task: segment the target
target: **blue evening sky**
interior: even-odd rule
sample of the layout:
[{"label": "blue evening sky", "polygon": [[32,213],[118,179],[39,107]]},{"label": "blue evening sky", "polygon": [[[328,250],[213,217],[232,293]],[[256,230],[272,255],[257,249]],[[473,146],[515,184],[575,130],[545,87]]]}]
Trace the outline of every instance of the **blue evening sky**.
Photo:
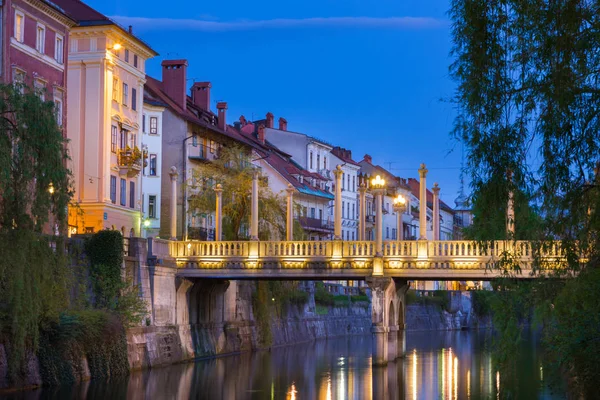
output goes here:
[{"label": "blue evening sky", "polygon": [[451,96],[454,88],[448,72],[451,42],[447,0],[420,1],[416,0],[259,0],[255,1],[227,0],[209,2],[140,0],[85,0],[93,7],[124,25],[133,25],[134,32],[151,45],[161,55],[148,62],[147,73],[160,79],[160,63],[163,59],[184,58],[189,62],[188,77],[190,86],[193,81],[211,81],[213,109],[217,101],[228,101],[228,123],[232,123],[242,115],[259,120],[269,111],[274,113],[276,122],[281,115],[288,120],[288,129],[305,133],[352,150],[353,158],[358,161],[367,153],[372,155],[374,162],[387,168],[401,177],[418,177],[418,165],[424,161],[429,168],[428,187],[439,181],[442,199],[453,206],[459,186],[461,147],[450,136],[454,114],[453,106],[444,100]]}]

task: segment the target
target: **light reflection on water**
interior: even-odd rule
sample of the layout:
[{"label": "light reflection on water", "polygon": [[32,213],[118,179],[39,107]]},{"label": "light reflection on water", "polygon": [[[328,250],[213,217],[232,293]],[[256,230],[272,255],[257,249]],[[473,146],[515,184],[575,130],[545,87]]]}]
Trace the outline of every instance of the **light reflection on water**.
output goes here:
[{"label": "light reflection on water", "polygon": [[518,367],[519,382],[503,382],[499,372],[493,369],[492,356],[484,346],[485,337],[484,333],[462,332],[418,332],[406,334],[407,355],[404,359],[389,363],[387,367],[371,367],[371,336],[328,339],[311,343],[274,349],[270,352],[246,354],[171,366],[133,374],[126,380],[108,382],[90,382],[75,386],[26,392],[14,395],[10,398],[41,399],[85,398],[96,399],[224,399],[228,400],[249,399],[284,399],[289,400],[312,399],[327,400],[350,399],[486,399],[501,398],[501,390],[509,389],[514,397],[532,399],[554,399],[543,385],[543,367],[535,346],[531,344],[520,353]]}]

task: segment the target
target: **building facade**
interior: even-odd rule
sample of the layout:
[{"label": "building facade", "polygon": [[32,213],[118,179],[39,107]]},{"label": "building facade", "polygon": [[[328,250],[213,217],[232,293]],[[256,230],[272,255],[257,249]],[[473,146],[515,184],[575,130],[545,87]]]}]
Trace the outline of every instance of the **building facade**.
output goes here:
[{"label": "building facade", "polygon": [[[360,165],[352,159],[351,151],[340,147],[335,147],[330,151],[330,156],[332,161],[331,165],[336,166],[340,164],[342,171],[342,240],[358,240],[358,213],[359,209],[358,198],[358,188],[360,184],[358,178],[358,174],[360,170]],[[333,203],[330,203],[331,217],[333,220]],[[332,193],[334,193],[334,189],[332,186]]]},{"label": "building facade", "polygon": [[142,233],[143,237],[155,237],[159,236],[161,215],[160,208],[162,189],[161,180],[169,177],[162,177],[162,117],[166,104],[156,99],[144,95],[144,103],[142,119],[142,133],[141,146],[144,162],[142,169],[142,176],[141,183],[143,224]]},{"label": "building facade", "polygon": [[71,157],[70,167],[74,177],[74,205],[69,212],[69,227],[72,233],[92,233],[104,229],[119,229],[125,236],[140,235],[142,218],[140,189],[143,158],[140,147],[146,60],[158,54],[134,35],[131,30],[124,30],[108,18],[78,0],[54,0],[57,4],[79,23],[71,32],[68,55],[68,73],[69,97],[67,101],[68,117],[67,133]]}]

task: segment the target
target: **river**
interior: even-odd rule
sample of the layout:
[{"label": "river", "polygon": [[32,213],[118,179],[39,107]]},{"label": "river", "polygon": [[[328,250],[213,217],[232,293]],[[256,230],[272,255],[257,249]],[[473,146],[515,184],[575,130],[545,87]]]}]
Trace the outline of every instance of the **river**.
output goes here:
[{"label": "river", "polygon": [[455,331],[451,332],[408,332],[406,339],[407,357],[384,367],[371,367],[371,336],[343,337],[277,348],[269,352],[248,353],[170,366],[132,374],[126,379],[107,382],[94,381],[66,387],[42,389],[10,395],[10,399],[183,399],[231,400],[252,399],[378,399],[495,399],[499,398],[550,399],[564,398],[564,394],[551,392],[545,380],[539,345],[534,335],[528,335],[519,352],[515,377],[507,378],[494,370],[492,356],[489,348],[490,334],[486,332]]}]

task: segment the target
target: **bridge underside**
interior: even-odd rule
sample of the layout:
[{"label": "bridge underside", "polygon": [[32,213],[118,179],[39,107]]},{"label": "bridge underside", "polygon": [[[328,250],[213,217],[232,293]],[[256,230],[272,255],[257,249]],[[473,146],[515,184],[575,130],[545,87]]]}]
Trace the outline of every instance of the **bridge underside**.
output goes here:
[{"label": "bridge underside", "polygon": [[[177,260],[178,271],[177,276],[191,278],[244,280],[249,279],[295,280],[363,280],[373,275],[373,260],[359,262],[355,261],[328,261],[280,260],[253,262],[242,260],[236,261],[204,260],[200,259],[194,260]],[[384,263],[383,270],[383,276],[411,280],[457,281],[466,280],[488,281],[501,276],[501,271],[485,264],[477,263],[446,263],[389,261]],[[517,277],[523,279],[533,279],[531,268],[523,268]]]}]

